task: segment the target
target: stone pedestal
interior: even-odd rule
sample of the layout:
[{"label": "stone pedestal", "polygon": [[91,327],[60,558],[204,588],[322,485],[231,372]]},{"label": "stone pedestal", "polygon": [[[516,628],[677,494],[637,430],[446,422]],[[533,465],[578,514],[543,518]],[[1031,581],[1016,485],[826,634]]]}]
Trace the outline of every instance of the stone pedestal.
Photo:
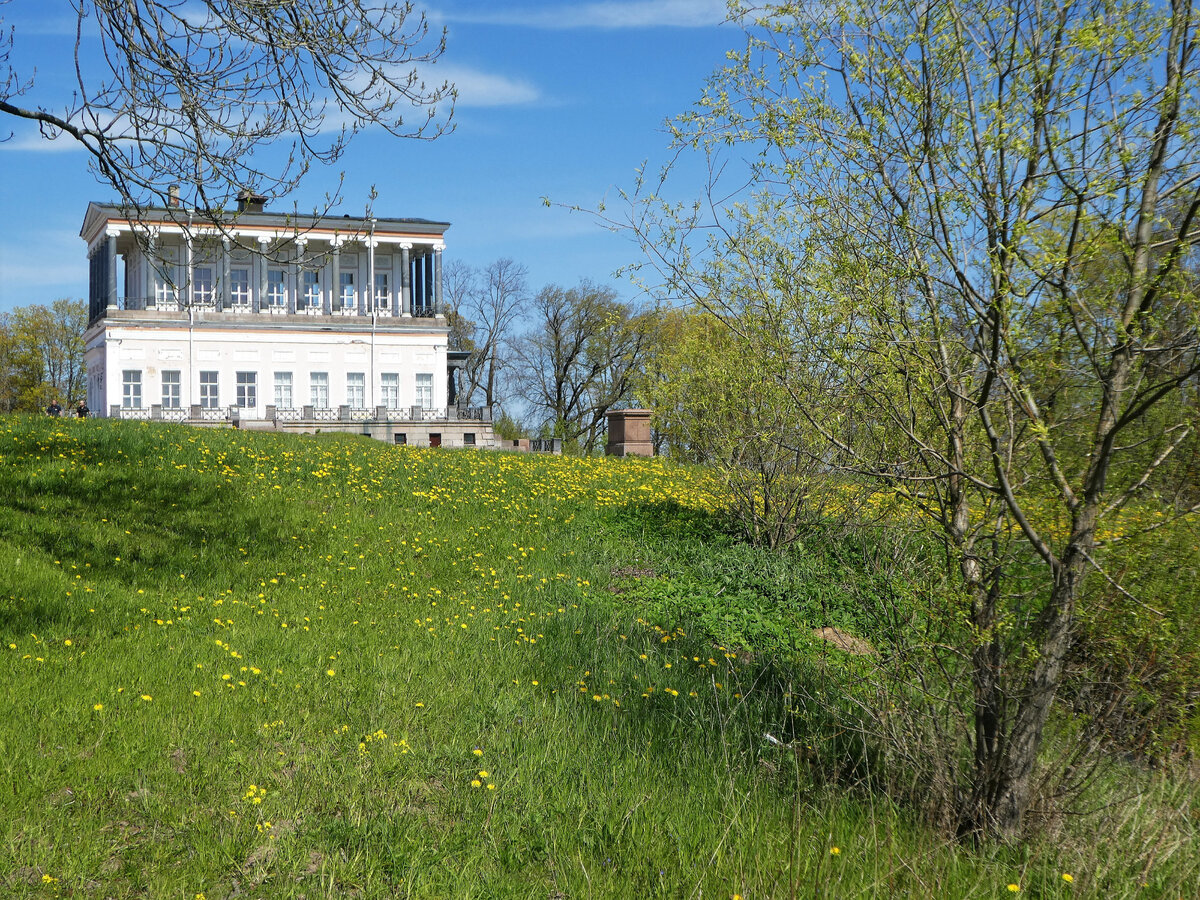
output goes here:
[{"label": "stone pedestal", "polygon": [[650,421],[651,411],[644,409],[626,409],[607,412],[608,430],[608,441],[606,447],[606,455],[619,456],[637,455],[644,456],[654,456],[654,451],[651,439]]}]

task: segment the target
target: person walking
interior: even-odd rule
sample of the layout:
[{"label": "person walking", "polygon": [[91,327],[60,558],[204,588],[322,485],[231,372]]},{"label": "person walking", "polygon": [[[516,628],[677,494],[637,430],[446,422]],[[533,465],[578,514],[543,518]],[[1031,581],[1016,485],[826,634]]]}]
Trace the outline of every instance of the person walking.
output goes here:
[{"label": "person walking", "polygon": [[86,418],[90,411],[86,404],[83,400],[80,400],[75,411],[78,418]]},{"label": "person walking", "polygon": [[54,417],[60,416],[62,412],[62,407],[57,399],[54,399],[47,408],[47,414]]}]

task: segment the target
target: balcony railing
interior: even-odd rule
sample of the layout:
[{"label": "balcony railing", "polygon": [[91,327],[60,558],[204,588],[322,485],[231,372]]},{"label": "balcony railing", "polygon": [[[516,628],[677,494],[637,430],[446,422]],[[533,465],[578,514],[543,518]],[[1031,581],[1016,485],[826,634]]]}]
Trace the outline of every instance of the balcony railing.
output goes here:
[{"label": "balcony railing", "polygon": [[[281,305],[262,302],[256,312],[252,303],[246,300],[238,299],[221,303],[214,298],[204,300],[194,299],[190,306],[193,310],[220,311],[239,314],[278,315],[291,314],[286,303]],[[185,312],[189,307],[187,302],[180,298],[148,297],[132,297],[118,296],[116,308],[122,311],[156,310],[166,312]],[[370,317],[371,313],[366,304],[349,303],[332,309],[331,315],[349,317]],[[411,316],[415,318],[431,318],[446,314],[446,304],[425,304],[413,306]],[[320,304],[313,306],[300,299],[297,304],[294,315],[325,315],[324,309]],[[385,306],[380,304],[375,312],[378,318],[396,318],[389,304]]]},{"label": "balcony railing", "polygon": [[360,408],[343,405],[336,407],[320,407],[307,405],[297,409],[266,405],[262,416],[255,410],[235,406],[205,407],[198,405],[180,408],[164,408],[156,404],[148,407],[128,407],[113,403],[108,410],[110,418],[181,422],[238,422],[242,420],[267,421],[290,424],[322,423],[417,422],[492,422],[491,407],[441,407],[429,408],[418,406],[391,408],[383,406]]}]

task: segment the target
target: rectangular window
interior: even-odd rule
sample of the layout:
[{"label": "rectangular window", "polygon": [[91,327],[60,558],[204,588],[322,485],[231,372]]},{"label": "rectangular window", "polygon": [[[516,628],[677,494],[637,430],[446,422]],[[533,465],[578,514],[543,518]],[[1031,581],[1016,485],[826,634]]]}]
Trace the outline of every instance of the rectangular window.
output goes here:
[{"label": "rectangular window", "polygon": [[407,442],[406,437],[406,433],[394,433],[394,445],[406,445]]},{"label": "rectangular window", "polygon": [[214,298],[213,287],[213,271],[211,267],[205,266],[197,266],[193,268],[192,295],[193,302],[198,306],[211,306]]},{"label": "rectangular window", "polygon": [[217,409],[219,405],[218,380],[218,371],[201,371],[199,375],[200,379],[200,404],[203,409]]},{"label": "rectangular window", "polygon": [[339,294],[341,305],[343,309],[353,309],[355,306],[354,272],[339,272],[339,279],[340,289]]},{"label": "rectangular window", "polygon": [[416,375],[415,390],[416,405],[424,409],[432,409],[433,405],[433,375],[430,373],[420,373]]},{"label": "rectangular window", "polygon": [[123,370],[122,377],[122,407],[129,409],[142,409],[142,370]]},{"label": "rectangular window", "polygon": [[463,434],[463,440],[464,446],[475,446],[476,442],[476,437],[475,433],[468,432]]},{"label": "rectangular window", "polygon": [[285,272],[278,269],[269,269],[267,275],[267,301],[270,308],[278,310],[287,308],[287,296],[285,276]]},{"label": "rectangular window", "polygon": [[155,297],[155,306],[163,308],[172,308],[177,301],[178,295],[171,278],[171,269],[164,267],[159,271],[155,281],[154,291]]},{"label": "rectangular window", "polygon": [[389,274],[386,272],[376,272],[374,282],[374,308],[377,310],[385,310],[390,308]]},{"label": "rectangular window", "polygon": [[319,309],[322,303],[318,272],[314,271],[304,271],[303,276],[304,303],[307,308]]},{"label": "rectangular window", "polygon": [[389,409],[396,409],[400,406],[399,383],[399,373],[382,373],[381,375],[380,394],[381,392],[380,400],[382,405]]},{"label": "rectangular window", "polygon": [[276,372],[274,385],[275,403],[276,407],[283,409],[291,409],[293,405],[293,378],[291,372]]},{"label": "rectangular window", "polygon": [[322,372],[313,372],[310,376],[311,398],[311,405],[317,408],[324,409],[329,408],[329,378],[328,373]]},{"label": "rectangular window", "polygon": [[251,300],[249,276],[249,270],[245,268],[232,268],[230,272],[230,302],[232,306],[246,308],[250,308]]},{"label": "rectangular window", "polygon": [[257,372],[236,372],[237,406],[241,408],[253,408],[257,406],[256,386]]},{"label": "rectangular window", "polygon": [[352,408],[357,409],[361,409],[365,408],[365,377],[364,373],[354,373],[347,373],[347,404]]},{"label": "rectangular window", "polygon": [[181,405],[181,372],[177,370],[165,370],[161,373],[162,381],[162,408],[167,409],[179,409]]}]

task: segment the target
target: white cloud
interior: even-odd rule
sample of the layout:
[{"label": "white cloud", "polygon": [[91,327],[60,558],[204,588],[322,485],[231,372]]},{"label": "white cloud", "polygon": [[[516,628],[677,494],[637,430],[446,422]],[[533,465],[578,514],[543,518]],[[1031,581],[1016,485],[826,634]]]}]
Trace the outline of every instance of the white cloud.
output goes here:
[{"label": "white cloud", "polygon": [[527,105],[544,99],[537,86],[525,80],[454,65],[438,65],[430,69],[430,76],[453,83],[459,92],[456,106],[461,108]]},{"label": "white cloud", "polygon": [[48,304],[61,297],[86,298],[88,283],[86,249],[76,230],[60,229],[33,229],[18,242],[10,239],[5,252],[0,252],[0,312],[35,303]]},{"label": "white cloud", "polygon": [[530,7],[481,11],[446,11],[439,14],[445,21],[472,24],[510,25],[557,30],[572,29],[600,29],[605,30],[658,27],[674,27],[689,28],[714,26],[726,20],[727,10],[725,0],[601,0],[592,2],[550,9]]},{"label": "white cloud", "polygon": [[84,147],[77,141],[68,135],[63,134],[52,140],[45,137],[37,130],[24,130],[15,134],[11,139],[0,141],[0,151],[46,153],[59,153],[77,151],[83,151]]}]

